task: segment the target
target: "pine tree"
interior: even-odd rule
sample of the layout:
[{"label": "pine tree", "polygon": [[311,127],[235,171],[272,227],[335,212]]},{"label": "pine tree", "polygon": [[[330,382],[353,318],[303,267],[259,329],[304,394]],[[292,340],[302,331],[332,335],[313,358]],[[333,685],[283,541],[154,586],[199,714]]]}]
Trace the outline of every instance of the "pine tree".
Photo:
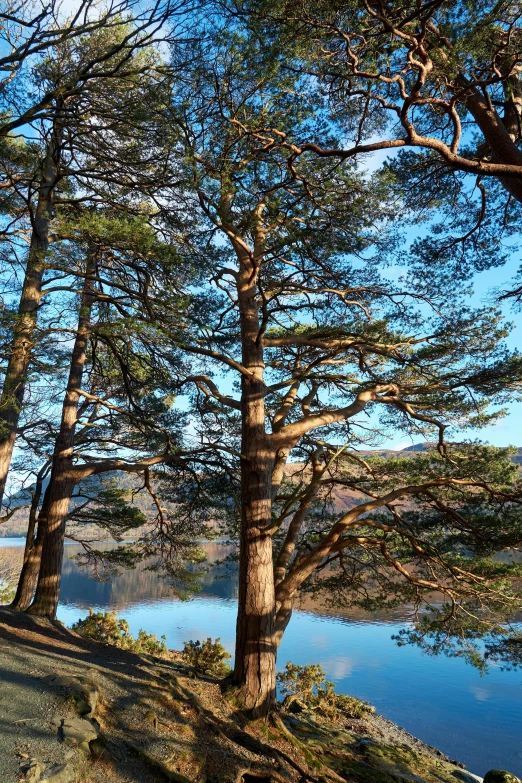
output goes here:
[{"label": "pine tree", "polygon": [[[41,157],[36,172],[26,171],[24,176],[26,209],[15,214],[18,221],[24,218],[30,225],[31,239],[24,272],[24,281],[13,325],[0,401],[0,503],[3,497],[24,401],[25,386],[38,339],[37,317],[41,309],[45,278],[52,277],[52,262],[49,257],[51,228],[58,212],[65,214],[78,204],[118,202],[125,207],[135,196],[129,185],[146,179],[148,194],[133,205],[137,213],[151,210],[151,197],[161,182],[151,183],[151,171],[156,164],[148,144],[155,122],[145,123],[143,105],[148,103],[147,111],[151,112],[160,100],[162,77],[153,73],[160,62],[156,52],[137,43],[134,51],[129,45],[136,35],[136,24],[130,21],[114,27],[102,27],[94,34],[56,42],[35,70],[34,81],[41,83],[55,96],[48,106],[45,121],[34,129],[41,137]],[[64,81],[71,80],[77,85],[81,74],[94,63],[104,63],[103,71],[66,97],[60,90]],[[10,187],[19,192],[22,186],[16,169]],[[5,209],[11,209],[9,200]]]},{"label": "pine tree", "polygon": [[[57,608],[66,524],[74,490],[86,479],[116,471],[147,472],[150,466],[177,458],[180,417],[169,411],[168,397],[172,390],[170,372],[173,362],[172,352],[153,323],[148,323],[150,304],[157,298],[156,289],[167,276],[171,287],[182,285],[182,268],[173,252],[159,240],[147,222],[131,217],[99,215],[95,214],[75,218],[67,244],[62,251],[63,270],[73,295],[80,281],[74,327],[63,326],[61,330],[75,334],[67,366],[68,377],[61,409],[61,417],[54,431],[43,433],[44,440],[54,442],[49,480],[39,510],[32,508],[33,517],[37,512],[37,534],[34,538],[34,525],[28,536],[25,559],[27,566],[21,577],[15,607],[25,609],[36,585],[36,592],[29,612],[54,617]],[[168,306],[172,315],[176,297],[171,296]],[[111,496],[122,512],[119,496]],[[163,353],[169,357],[168,371]],[[141,312],[143,321],[135,319]],[[40,444],[39,451],[47,450]]]},{"label": "pine tree", "polygon": [[[201,446],[209,455],[197,482],[224,499],[215,505],[216,517],[228,509],[231,528],[239,536],[239,598],[234,679],[244,706],[258,716],[270,709],[274,701],[276,652],[299,590],[333,567],[336,571],[324,583],[384,601],[415,595],[421,603],[436,589],[452,604],[446,619],[456,627],[477,605],[487,618],[512,611],[519,600],[510,587],[516,571],[482,559],[481,555],[520,541],[518,477],[505,452],[447,443],[447,431],[488,423],[490,400],[507,400],[520,385],[520,358],[508,354],[501,344],[506,332],[497,312],[470,310],[457,294],[441,296],[442,262],[422,283],[392,284],[384,272],[395,257],[394,213],[387,171],[370,177],[351,163],[298,154],[306,138],[334,133],[315,85],[286,68],[284,53],[236,30],[216,37],[211,53],[173,94],[173,122],[183,130],[188,181],[199,209],[199,256],[212,261],[204,289],[194,295],[188,314],[192,327],[175,338],[178,349],[194,359],[192,370],[179,384],[193,389],[193,416]],[[359,457],[358,450],[391,429],[435,439],[434,449],[427,457],[383,462]],[[331,499],[340,487],[351,487],[362,500],[351,511],[337,511]]]},{"label": "pine tree", "polygon": [[[423,229],[432,229],[429,239],[420,246],[421,253],[429,252],[435,262],[447,252],[466,260],[456,268],[456,274],[502,262],[513,248],[502,247],[502,241],[518,232],[522,199],[522,168],[521,137],[522,85],[520,74],[522,35],[519,3],[515,1],[472,3],[455,0],[448,2],[367,2],[360,0],[326,3],[306,0],[229,4],[230,17],[246,19],[254,33],[284,52],[289,68],[304,74],[313,74],[328,100],[331,118],[342,125],[342,143],[335,147],[317,133],[294,147],[294,155],[317,155],[340,160],[376,161],[374,154],[386,157],[397,179],[397,211],[414,226],[429,222],[443,210],[445,219]],[[520,280],[500,294],[520,301]]]}]

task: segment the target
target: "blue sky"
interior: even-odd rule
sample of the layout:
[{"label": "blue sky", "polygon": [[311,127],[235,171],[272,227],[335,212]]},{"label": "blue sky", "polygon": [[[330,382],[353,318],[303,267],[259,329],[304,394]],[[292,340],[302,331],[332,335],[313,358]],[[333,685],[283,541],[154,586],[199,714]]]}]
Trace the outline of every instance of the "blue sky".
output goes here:
[{"label": "blue sky", "polygon": [[[493,425],[484,428],[479,431],[468,430],[465,434],[467,438],[476,437],[495,446],[502,447],[511,445],[522,447],[522,401],[510,404],[508,414]],[[495,289],[504,290],[509,288],[509,284],[521,263],[520,254],[514,254],[506,266],[478,274],[474,281],[474,294],[472,301],[474,305],[490,303],[496,298]],[[513,350],[519,349],[522,345],[522,313],[516,313],[511,304],[505,304],[503,310],[508,320],[513,323],[513,328],[507,340],[508,347]],[[413,441],[399,437],[391,440],[387,447],[393,449],[400,449],[412,445]]]},{"label": "blue sky", "polygon": [[[515,446],[522,447],[522,400],[509,406],[507,415],[500,419],[494,424],[479,430],[466,429],[461,435],[451,431],[450,440],[478,439],[491,445],[499,447]],[[514,253],[506,265],[477,274],[473,282],[474,291],[469,304],[476,306],[498,303],[498,292],[512,288],[512,281],[522,261],[520,253]],[[522,344],[522,314],[515,311],[511,303],[505,303],[502,308],[506,318],[513,326],[506,343],[511,350],[519,349]],[[422,434],[408,438],[402,433],[398,433],[374,447],[376,450],[383,449],[399,450],[423,441]],[[222,392],[237,398],[237,393],[233,385],[234,376],[225,373],[222,377],[215,378]],[[395,279],[400,270],[396,267],[390,267],[386,274]],[[188,406],[188,398],[180,396],[177,403],[182,409]],[[407,243],[419,234],[410,229],[407,233]],[[368,421],[361,417],[360,422],[367,425]]]}]

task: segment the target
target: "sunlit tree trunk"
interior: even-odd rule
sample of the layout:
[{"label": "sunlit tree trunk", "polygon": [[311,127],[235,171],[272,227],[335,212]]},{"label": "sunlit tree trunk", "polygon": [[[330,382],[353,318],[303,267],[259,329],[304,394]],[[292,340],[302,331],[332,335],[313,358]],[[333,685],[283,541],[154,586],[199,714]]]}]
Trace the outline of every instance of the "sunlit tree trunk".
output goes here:
[{"label": "sunlit tree trunk", "polygon": [[49,232],[53,211],[54,190],[58,177],[60,157],[60,133],[55,124],[55,128],[48,144],[42,172],[36,209],[32,219],[32,232],[23,288],[9,352],[9,358],[0,399],[0,506],[3,499],[6,483],[16,439],[16,434],[23,404],[27,373],[33,351],[38,309],[42,294],[42,283],[46,265],[46,256],[49,245]]},{"label": "sunlit tree trunk", "polygon": [[[484,93],[477,88],[473,88],[465,96],[464,103],[476,122],[482,133],[490,150],[492,162],[522,166],[522,153],[517,144],[521,134],[521,127],[520,116],[516,110],[519,106],[506,95],[508,109],[503,119],[494,107],[486,98]],[[522,202],[522,178],[515,176],[498,177],[505,188],[518,202]],[[516,98],[520,99],[522,92],[519,76],[508,79],[505,87],[512,91]],[[463,79],[456,82],[460,86],[466,83]]]},{"label": "sunlit tree trunk", "polygon": [[19,578],[16,593],[11,605],[12,608],[24,611],[28,608],[32,600],[36,587],[40,565],[43,540],[46,526],[45,520],[49,505],[50,491],[51,484],[49,483],[45,492],[41,508],[38,514],[36,504],[31,508],[24,554],[23,564]]},{"label": "sunlit tree trunk", "polygon": [[77,420],[82,378],[88,342],[91,331],[91,312],[95,299],[94,280],[95,268],[94,255],[88,261],[83,293],[80,306],[77,331],[71,357],[69,377],[62,412],[60,429],[55,446],[53,467],[49,489],[49,508],[42,521],[43,538],[40,567],[34,600],[28,610],[32,614],[51,618],[55,617],[59,596],[65,534],[66,520],[72,494],[78,481],[78,474],[73,465],[73,456],[74,438]]},{"label": "sunlit tree trunk", "polygon": [[255,717],[267,714],[275,702],[276,651],[274,639],[275,604],[274,599],[274,576],[272,554],[272,538],[269,532],[271,517],[271,478],[275,455],[270,450],[265,428],[264,381],[263,347],[259,337],[259,317],[256,286],[247,254],[240,257],[240,268],[238,283],[241,316],[242,348],[242,363],[249,374],[242,377],[241,411],[242,416],[241,479],[241,508],[240,569],[234,681],[239,687],[240,700]]}]

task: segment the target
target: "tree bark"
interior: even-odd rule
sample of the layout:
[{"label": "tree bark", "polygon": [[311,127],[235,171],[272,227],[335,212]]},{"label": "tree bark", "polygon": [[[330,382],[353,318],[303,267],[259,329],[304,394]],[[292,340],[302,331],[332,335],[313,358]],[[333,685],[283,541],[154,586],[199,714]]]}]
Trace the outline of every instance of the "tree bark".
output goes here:
[{"label": "tree bark", "polygon": [[[465,96],[464,103],[480,129],[490,149],[493,162],[522,166],[522,152],[517,145],[520,130],[517,123],[516,133],[514,131],[513,110],[507,112],[503,120],[493,106],[489,105],[484,96],[477,88],[473,88]],[[522,203],[522,177],[512,176],[498,177],[503,186],[517,201]],[[465,81],[461,80],[459,86],[465,85]],[[517,88],[521,87],[517,77]]]},{"label": "tree bark", "polygon": [[[46,525],[45,520],[49,505],[51,483],[49,483],[44,494],[43,504],[36,519],[36,508],[31,508],[23,562],[15,596],[11,604],[11,608],[24,611],[29,607],[35,591],[40,567],[42,547]],[[37,531],[35,536],[36,524]]]},{"label": "tree bark", "polygon": [[36,209],[32,219],[32,233],[23,288],[11,343],[9,350],[10,355],[0,399],[0,506],[2,502],[11,461],[24,397],[27,373],[33,350],[38,308],[42,294],[42,285],[46,256],[49,245],[49,229],[53,213],[54,191],[59,174],[60,151],[60,131],[56,122],[48,145],[42,171]]},{"label": "tree bark", "polygon": [[34,600],[28,610],[29,613],[55,619],[59,596],[65,536],[66,519],[73,491],[80,477],[73,465],[73,450],[82,378],[88,342],[91,331],[91,310],[96,297],[94,287],[95,262],[93,253],[88,260],[84,287],[80,305],[77,331],[72,352],[69,376],[62,412],[60,429],[55,445],[53,467],[49,489],[49,504],[48,511],[43,520],[43,538],[40,567]]},{"label": "tree bark", "polygon": [[277,648],[278,648],[283,638],[284,633],[290,621],[292,615],[294,603],[293,598],[285,598],[282,602],[278,602],[278,607],[275,624],[275,633],[274,637]]},{"label": "tree bark", "polygon": [[239,696],[244,706],[255,717],[265,716],[275,704],[276,648],[274,636],[275,624],[275,599],[272,551],[272,538],[269,530],[271,519],[271,477],[275,457],[265,430],[265,396],[263,348],[259,330],[260,326],[256,279],[251,258],[245,252],[239,253],[240,269],[238,276],[238,294],[240,306],[242,349],[242,363],[249,375],[242,375],[241,409],[242,415],[241,479],[241,520],[239,588],[234,681],[239,687]]}]

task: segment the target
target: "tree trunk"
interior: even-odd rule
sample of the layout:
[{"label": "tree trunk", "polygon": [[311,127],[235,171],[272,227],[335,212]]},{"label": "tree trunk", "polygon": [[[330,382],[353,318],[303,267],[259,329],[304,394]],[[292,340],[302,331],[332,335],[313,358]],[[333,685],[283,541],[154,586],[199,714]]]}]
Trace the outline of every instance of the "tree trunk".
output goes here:
[{"label": "tree trunk", "polygon": [[274,637],[277,648],[278,648],[291,618],[293,610],[293,598],[285,598],[278,606],[275,623],[275,632]]},{"label": "tree trunk", "polygon": [[[36,587],[41,559],[41,554],[45,528],[45,519],[48,509],[51,483],[49,483],[45,492],[43,502],[37,520],[36,513],[38,498],[35,498],[36,502],[31,509],[26,540],[23,563],[15,596],[11,604],[11,608],[25,611],[31,603]],[[38,525],[35,537],[35,530],[36,524]]]},{"label": "tree trunk", "polygon": [[270,535],[262,534],[258,522],[254,521],[256,503],[252,491],[256,483],[246,476],[243,485],[250,494],[250,500],[245,499],[240,547],[240,567],[234,681],[239,687],[240,699],[247,710],[251,710],[254,717],[265,716],[275,704],[276,647],[274,635],[275,630],[272,543]]},{"label": "tree trunk", "polygon": [[27,611],[31,614],[55,620],[59,597],[64,546],[65,530],[65,524],[72,494],[78,480],[77,473],[72,470],[67,470],[67,461],[60,458],[57,462],[57,469],[50,497],[48,514],[42,521],[43,540],[40,552],[35,550],[35,556],[40,555],[40,566],[34,599]]},{"label": "tree trunk", "polygon": [[40,183],[37,205],[32,221],[32,233],[23,288],[9,352],[9,359],[0,400],[0,506],[2,503],[24,397],[26,377],[33,350],[38,308],[41,298],[46,255],[49,244],[49,228],[53,212],[54,190],[58,177],[60,153],[59,131],[55,128],[47,147]]},{"label": "tree trunk", "polygon": [[275,455],[271,449],[265,429],[265,396],[263,348],[259,335],[259,316],[255,276],[252,272],[251,259],[247,254],[238,254],[240,262],[238,280],[242,341],[242,363],[250,375],[242,375],[241,520],[239,589],[234,681],[239,687],[239,696],[244,706],[254,717],[265,716],[275,703],[276,648],[274,637],[275,609],[274,577],[272,553],[272,538],[268,531],[271,520],[271,478]]},{"label": "tree trunk", "polygon": [[72,494],[79,478],[78,474],[73,465],[73,449],[83,371],[86,357],[86,351],[91,330],[90,317],[95,298],[94,283],[95,265],[93,252],[88,261],[82,298],[80,306],[77,331],[72,353],[68,383],[62,410],[61,426],[55,446],[53,467],[49,489],[49,504],[48,513],[44,516],[41,562],[34,601],[28,610],[29,613],[55,619],[59,596],[64,545],[66,520]]},{"label": "tree trunk", "polygon": [[[503,120],[493,106],[489,105],[484,96],[477,88],[473,88],[464,96],[464,103],[480,129],[491,151],[491,158],[493,162],[522,166],[522,151],[517,147],[519,128],[514,135],[513,121],[509,114]],[[503,186],[517,201],[522,203],[522,177],[514,176],[498,177]],[[460,86],[465,86],[465,80],[461,79],[456,82]]]}]

